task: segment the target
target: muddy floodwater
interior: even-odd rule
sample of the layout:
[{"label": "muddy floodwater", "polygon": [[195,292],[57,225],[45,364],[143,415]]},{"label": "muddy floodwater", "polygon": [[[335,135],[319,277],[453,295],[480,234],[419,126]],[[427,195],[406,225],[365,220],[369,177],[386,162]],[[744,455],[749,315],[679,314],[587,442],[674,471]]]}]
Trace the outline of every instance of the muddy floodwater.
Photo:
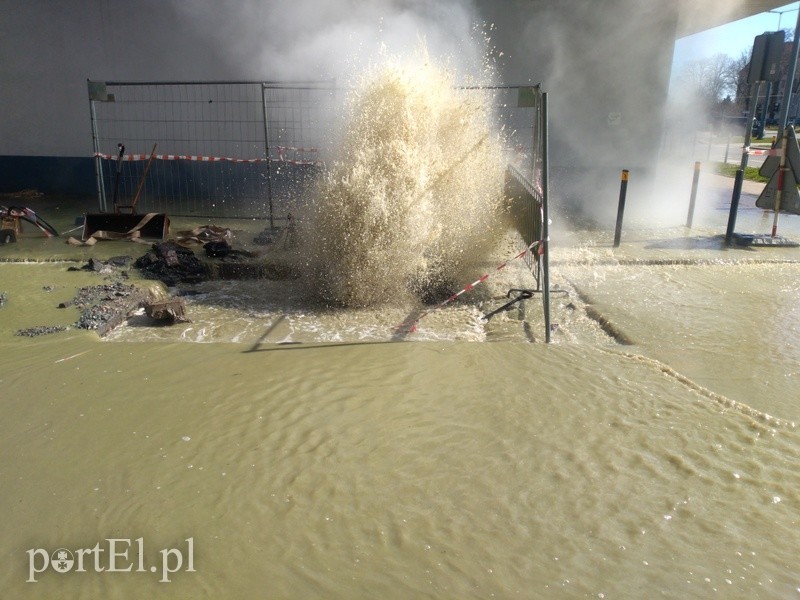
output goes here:
[{"label": "muddy floodwater", "polygon": [[[76,329],[77,308],[56,308],[78,288],[104,281],[98,273],[66,270],[88,259],[143,252],[139,245],[117,241],[74,249],[28,232],[18,243],[0,247],[0,357],[0,490],[0,583],[3,598],[727,598],[794,598],[800,596],[800,433],[795,424],[800,417],[800,249],[726,248],[720,242],[727,214],[723,194],[706,188],[694,228],[645,226],[632,217],[619,249],[611,248],[612,231],[581,230],[555,215],[552,257],[554,343],[544,344],[541,301],[538,295],[487,321],[482,316],[503,303],[507,288],[534,285],[520,260],[485,283],[487,287],[420,320],[417,331],[398,337],[393,328],[421,306],[357,309],[325,309],[305,297],[297,281],[215,281],[185,287],[189,323],[154,328],[139,314],[102,339],[93,331]],[[746,195],[739,220],[741,231],[770,231],[762,216]],[[60,332],[33,338],[14,336],[16,330],[39,325],[64,325]],[[508,257],[510,246],[475,268],[477,277]],[[780,221],[784,236],[800,235],[795,216]]]}]

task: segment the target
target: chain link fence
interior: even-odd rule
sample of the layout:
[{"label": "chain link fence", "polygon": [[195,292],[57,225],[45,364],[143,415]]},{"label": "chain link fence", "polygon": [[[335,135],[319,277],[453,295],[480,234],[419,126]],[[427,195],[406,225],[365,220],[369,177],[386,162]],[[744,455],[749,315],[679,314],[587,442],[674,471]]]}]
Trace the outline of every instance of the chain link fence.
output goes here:
[{"label": "chain link fence", "polygon": [[[274,218],[285,215],[293,203],[300,200],[325,162],[325,132],[334,109],[338,93],[334,81],[318,82],[138,82],[88,81],[99,210],[113,210],[113,204],[129,205],[135,200],[139,212],[161,212],[178,215],[255,218]],[[510,161],[536,185],[541,164],[538,87],[525,86],[500,86],[492,88],[500,123],[509,142]],[[126,148],[119,161],[119,143]],[[477,88],[462,88],[465,94]]]},{"label": "chain link fence", "polygon": [[[136,199],[137,208],[143,212],[161,212],[179,215],[255,218],[272,218],[285,213],[290,202],[301,194],[323,164],[321,151],[323,116],[332,107],[335,90],[333,82],[308,83],[231,82],[102,82],[88,81],[99,208],[108,211],[113,202],[129,205]],[[120,162],[119,143],[126,147]]]}]

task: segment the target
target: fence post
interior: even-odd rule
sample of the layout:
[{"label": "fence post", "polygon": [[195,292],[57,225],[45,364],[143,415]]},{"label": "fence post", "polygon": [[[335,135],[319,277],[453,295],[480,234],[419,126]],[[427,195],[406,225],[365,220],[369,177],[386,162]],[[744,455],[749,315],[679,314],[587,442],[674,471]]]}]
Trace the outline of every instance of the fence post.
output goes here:
[{"label": "fence post", "polygon": [[89,101],[90,107],[90,113],[92,136],[92,142],[94,154],[95,175],[99,209],[101,212],[105,212],[106,208],[105,193],[103,179],[101,158],[100,157],[99,136],[97,126],[97,119],[94,99],[90,97]]},{"label": "fence post", "polygon": [[263,124],[267,174],[267,189],[269,212],[270,231],[274,231],[274,226],[273,203],[271,183],[271,165],[270,150],[268,130],[268,121],[266,97],[265,88],[266,90],[266,84],[262,82],[261,87]]},{"label": "fence post", "polygon": [[542,223],[541,227],[543,252],[542,257],[543,291],[543,308],[545,324],[545,343],[551,343],[550,287],[549,277],[549,166],[548,129],[547,92],[542,92]]},{"label": "fence post", "polygon": [[629,170],[625,169],[621,171],[621,179],[619,199],[614,241],[614,248],[619,247],[620,243],[622,223],[626,197],[627,187],[629,175]]},{"label": "fence post", "polygon": [[695,163],[693,180],[686,226],[688,228],[692,228],[693,214],[695,209],[696,197],[701,167],[701,162],[697,161]]},{"label": "fence post", "polygon": [[[736,173],[732,195],[728,222],[725,240],[726,245],[731,245],[735,226],[742,188],[744,173],[747,167],[749,148],[752,132],[752,128],[756,107],[756,102],[752,102],[748,112],[740,167]],[[760,94],[761,85],[762,81],[756,81],[753,97],[757,100]]]}]

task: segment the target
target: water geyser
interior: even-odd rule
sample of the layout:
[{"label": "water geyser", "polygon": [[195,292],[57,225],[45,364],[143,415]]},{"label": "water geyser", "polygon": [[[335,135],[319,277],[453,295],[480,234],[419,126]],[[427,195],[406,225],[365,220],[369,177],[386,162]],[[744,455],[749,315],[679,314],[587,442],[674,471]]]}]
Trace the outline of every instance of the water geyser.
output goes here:
[{"label": "water geyser", "polygon": [[465,268],[486,255],[498,238],[502,228],[504,156],[502,139],[495,122],[491,91],[484,88],[457,88],[452,71],[435,64],[423,49],[409,59],[387,59],[364,72],[346,98],[337,159],[332,162],[316,188],[314,206],[306,220],[304,237],[308,245],[309,265],[315,287],[326,302],[356,307],[370,306],[407,300],[410,294],[426,297],[465,277]]}]

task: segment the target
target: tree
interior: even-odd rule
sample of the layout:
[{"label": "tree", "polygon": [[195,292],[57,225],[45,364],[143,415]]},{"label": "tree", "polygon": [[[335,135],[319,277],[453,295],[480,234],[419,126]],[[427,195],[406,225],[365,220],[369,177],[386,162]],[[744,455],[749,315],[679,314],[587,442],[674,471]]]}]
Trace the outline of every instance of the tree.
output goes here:
[{"label": "tree", "polygon": [[750,86],[747,82],[747,78],[751,54],[749,50],[742,50],[738,58],[731,59],[731,73],[733,84],[734,97],[739,111],[744,112],[748,110],[749,106]]},{"label": "tree", "polygon": [[[720,110],[731,103],[722,104],[725,97],[737,92],[739,61],[723,54],[718,54],[713,57],[692,61],[686,64],[678,76],[677,81],[683,93],[693,98],[707,114],[719,114]],[[745,62],[749,61],[749,56],[745,58]]]}]

